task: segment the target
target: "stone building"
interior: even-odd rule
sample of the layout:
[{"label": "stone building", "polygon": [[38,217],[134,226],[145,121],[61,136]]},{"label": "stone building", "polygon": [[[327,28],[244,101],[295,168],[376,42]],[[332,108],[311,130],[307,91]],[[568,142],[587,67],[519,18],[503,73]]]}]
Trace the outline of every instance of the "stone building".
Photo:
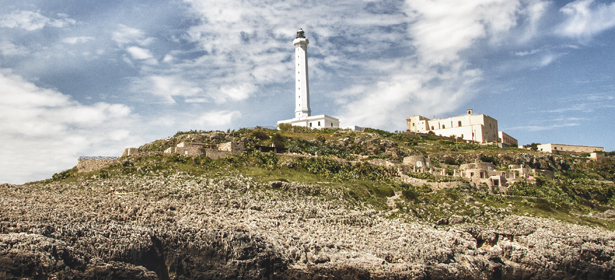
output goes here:
[{"label": "stone building", "polygon": [[502,131],[498,131],[498,134],[500,141],[499,143],[501,144],[500,147],[518,147],[518,143],[517,139],[516,139],[511,136],[507,134]]},{"label": "stone building", "polygon": [[[468,109],[466,115],[451,117],[447,118],[431,119],[418,115],[407,118],[407,130],[411,132],[426,133],[432,132],[437,135],[462,138],[460,139],[482,143],[501,143],[501,139],[498,135],[498,122],[493,118],[485,114],[474,115],[472,109]],[[506,134],[508,143],[517,143],[515,139]]]},{"label": "stone building", "polygon": [[604,152],[604,147],[590,146],[573,145],[559,144],[554,144],[550,143],[548,144],[539,144],[537,147],[538,151],[541,151],[546,153],[559,154],[580,154],[584,153],[589,154],[593,153],[597,151],[600,152]]},{"label": "stone building", "polygon": [[326,115],[320,115],[312,116],[311,114],[308,75],[308,62],[307,47],[310,41],[305,37],[303,29],[298,29],[296,38],[292,41],[295,48],[295,61],[296,65],[295,74],[295,101],[295,117],[292,119],[277,121],[277,127],[281,124],[290,124],[294,126],[301,126],[313,128],[340,128],[340,123],[339,119]]},{"label": "stone building", "polygon": [[460,165],[460,176],[469,180],[475,184],[485,184],[490,187],[506,187],[516,179],[517,179],[516,173],[512,172],[502,171],[498,171],[493,163],[485,162],[481,162],[477,160],[475,163],[465,164]]},{"label": "stone building", "polygon": [[408,156],[403,159],[403,164],[407,165],[411,168],[413,172],[418,173],[416,172],[424,173],[425,171],[429,171],[431,168],[431,162],[429,158],[425,158],[424,156]]}]

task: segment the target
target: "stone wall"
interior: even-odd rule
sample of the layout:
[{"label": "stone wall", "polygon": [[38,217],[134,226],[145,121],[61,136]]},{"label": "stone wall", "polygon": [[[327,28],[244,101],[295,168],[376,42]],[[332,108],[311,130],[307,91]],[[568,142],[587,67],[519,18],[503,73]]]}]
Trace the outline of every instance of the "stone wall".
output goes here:
[{"label": "stone wall", "polygon": [[428,180],[415,178],[409,176],[404,174],[400,173],[400,179],[404,182],[412,185],[419,186],[426,185],[430,186],[433,190],[437,190],[450,188],[454,188],[462,185],[466,183],[458,181],[448,182],[429,182]]},{"label": "stone wall", "polygon": [[244,144],[241,142],[236,143],[234,142],[228,142],[226,143],[222,143],[218,145],[218,150],[222,151],[235,152],[240,152],[244,150],[245,150]]},{"label": "stone wall", "polygon": [[206,148],[208,149],[204,149],[205,153],[205,157],[206,156],[211,159],[215,160],[216,159],[222,158],[226,156],[231,154],[235,154],[235,152],[225,151],[220,150],[216,149]]},{"label": "stone wall", "polygon": [[205,149],[202,148],[202,146],[196,145],[185,145],[184,143],[180,143],[177,147],[171,147],[165,150],[164,153],[167,154],[173,154],[175,153],[186,156],[196,156],[205,155]]},{"label": "stone wall", "polygon": [[139,154],[138,148],[126,148],[122,154],[121,157],[132,156]]},{"label": "stone wall", "polygon": [[85,172],[89,172],[102,169],[116,163],[117,161],[117,157],[79,157],[77,168],[79,173]]}]

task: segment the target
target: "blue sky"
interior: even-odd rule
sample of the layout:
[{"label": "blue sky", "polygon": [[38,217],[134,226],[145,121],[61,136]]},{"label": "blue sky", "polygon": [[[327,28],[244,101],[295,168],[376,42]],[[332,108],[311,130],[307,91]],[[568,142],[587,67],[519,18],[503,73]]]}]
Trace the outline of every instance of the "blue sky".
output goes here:
[{"label": "blue sky", "polygon": [[76,165],[78,156],[119,155],[125,147],[134,147],[190,129],[208,130],[275,125],[276,121],[294,117],[292,44],[297,28],[303,28],[310,42],[308,49],[312,114],[336,115],[344,125],[357,125],[390,130],[405,130],[405,118],[417,114],[432,118],[461,115],[468,107],[498,119],[500,129],[517,138],[521,144],[536,142],[603,146],[608,151],[614,150],[615,88],[615,3],[606,1],[478,0],[294,1],[212,1],[202,0],[148,1],[10,1],[0,0],[0,129],[0,182],[19,183],[46,178]]}]

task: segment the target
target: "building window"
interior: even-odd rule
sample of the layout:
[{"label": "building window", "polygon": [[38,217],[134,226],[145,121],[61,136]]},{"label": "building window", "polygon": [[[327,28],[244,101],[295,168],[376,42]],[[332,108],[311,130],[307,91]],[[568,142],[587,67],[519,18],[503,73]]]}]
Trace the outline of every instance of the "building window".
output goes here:
[{"label": "building window", "polygon": [[462,122],[460,121],[458,121],[458,126],[461,127],[462,126]]},{"label": "building window", "polygon": [[333,127],[333,123],[331,123],[331,127]]},{"label": "building window", "polygon": [[188,154],[188,150],[184,150],[184,154],[187,155]]},{"label": "building window", "polygon": [[434,126],[431,126],[431,130],[434,130]]},{"label": "building window", "polygon": [[312,122],[311,123],[310,121],[309,126],[312,127]]},{"label": "building window", "polygon": [[442,125],[442,129],[445,129],[445,125]]},{"label": "building window", "polygon": [[320,127],[321,123],[320,125],[320,121],[318,121],[318,127]]}]

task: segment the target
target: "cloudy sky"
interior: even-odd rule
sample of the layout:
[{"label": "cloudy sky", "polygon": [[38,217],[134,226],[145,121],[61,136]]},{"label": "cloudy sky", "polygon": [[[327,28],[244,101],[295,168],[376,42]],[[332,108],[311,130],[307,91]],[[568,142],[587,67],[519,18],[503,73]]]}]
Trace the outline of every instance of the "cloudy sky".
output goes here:
[{"label": "cloudy sky", "polygon": [[500,129],[517,138],[521,144],[537,142],[604,146],[607,151],[615,150],[615,3],[606,1],[476,0],[288,1],[264,0],[160,0],[56,1],[32,0],[16,1],[0,0],[0,128],[0,182],[18,183],[49,178],[52,174],[76,166],[78,156],[119,155],[125,147],[134,147],[187,130],[224,130],[258,126],[274,126],[276,121],[294,117],[293,42],[297,28],[303,28],[310,42],[308,50],[312,113],[336,116],[346,125],[366,126],[392,131],[405,129],[405,117],[420,114],[430,118],[462,115],[468,107],[498,119]]}]

